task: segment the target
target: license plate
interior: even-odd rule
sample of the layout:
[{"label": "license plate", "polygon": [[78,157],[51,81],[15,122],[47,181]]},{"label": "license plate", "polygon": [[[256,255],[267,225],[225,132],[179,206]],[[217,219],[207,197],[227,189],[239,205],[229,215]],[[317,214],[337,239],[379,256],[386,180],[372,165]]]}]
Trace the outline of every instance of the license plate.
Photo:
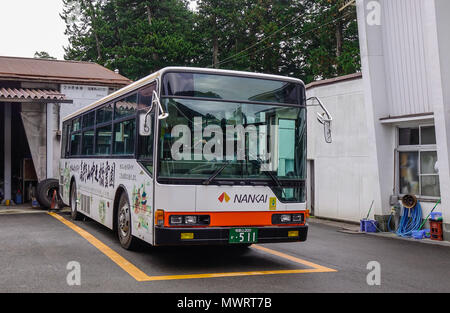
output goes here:
[{"label": "license plate", "polygon": [[254,228],[231,228],[229,232],[229,243],[256,243],[258,239],[258,229]]}]

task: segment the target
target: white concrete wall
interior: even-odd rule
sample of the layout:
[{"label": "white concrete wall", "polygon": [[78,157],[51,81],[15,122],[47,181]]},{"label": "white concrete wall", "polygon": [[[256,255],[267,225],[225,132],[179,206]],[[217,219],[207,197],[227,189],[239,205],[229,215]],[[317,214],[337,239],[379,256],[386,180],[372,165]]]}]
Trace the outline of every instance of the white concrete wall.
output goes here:
[{"label": "white concrete wall", "polygon": [[[62,131],[62,121],[65,116],[72,113],[81,108],[94,102],[110,93],[108,87],[98,86],[74,85],[68,85],[64,84],[60,86],[60,92],[66,95],[66,99],[73,100],[73,103],[47,104],[47,113],[46,117],[47,127],[47,140],[46,144],[47,164],[47,178],[58,178],[58,171],[60,155],[60,137],[57,136],[57,131]],[[58,109],[59,111],[59,118],[58,115]]]},{"label": "white concrete wall", "polygon": [[[436,209],[444,213],[444,222],[450,223],[450,195],[449,191],[450,185],[449,171],[450,167],[450,62],[448,56],[450,52],[450,40],[448,34],[450,27],[450,1],[446,0],[357,0],[357,10],[362,69],[364,80],[364,98],[366,103],[369,140],[375,142],[372,153],[378,167],[377,172],[379,183],[376,187],[379,191],[381,207],[376,209],[379,214],[389,214],[389,196],[395,193],[393,189],[394,157],[394,150],[396,146],[396,126],[403,125],[394,123],[390,124],[382,123],[381,118],[429,113],[434,117],[440,173],[440,186],[443,204]],[[424,218],[435,204],[423,200]],[[418,117],[409,117],[410,121],[418,121]],[[423,122],[431,116],[423,117]],[[407,123],[408,117],[402,119]]]},{"label": "white concrete wall", "polygon": [[449,35],[450,27],[450,1],[446,0],[433,0],[428,4],[423,13],[426,19],[425,30],[427,41],[427,55],[428,73],[427,77],[430,88],[430,103],[433,107],[436,131],[440,186],[442,199],[442,203],[437,210],[443,212],[444,226],[444,240],[450,240],[450,57],[450,39]]},{"label": "white concrete wall", "polygon": [[66,116],[87,105],[91,104],[97,100],[109,94],[109,88],[101,86],[90,86],[72,85],[68,85],[62,84],[60,90],[60,92],[66,95],[66,98],[73,100],[73,104],[61,104],[60,115],[60,121]]},{"label": "white concrete wall", "polygon": [[[374,159],[370,157],[371,149],[374,143],[369,140],[367,122],[367,115],[364,100],[364,86],[361,78],[308,88],[307,97],[318,96],[333,116],[332,131],[333,142],[329,144],[324,142],[323,126],[317,122],[316,113],[321,109],[317,107],[308,107],[308,160],[314,160],[315,200],[314,207],[316,216],[352,221],[358,221],[367,215],[372,201],[376,201],[373,207],[380,206],[377,185],[376,164]],[[370,217],[373,217],[375,211],[373,208]]]}]

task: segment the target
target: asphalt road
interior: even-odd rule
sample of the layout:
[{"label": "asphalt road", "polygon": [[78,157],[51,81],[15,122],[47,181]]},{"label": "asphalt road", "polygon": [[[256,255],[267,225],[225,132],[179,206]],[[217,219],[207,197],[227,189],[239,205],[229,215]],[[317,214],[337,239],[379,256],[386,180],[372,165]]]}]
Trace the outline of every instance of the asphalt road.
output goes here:
[{"label": "asphalt road", "polygon": [[[366,235],[339,232],[336,227],[311,222],[307,241],[303,243],[265,244],[243,250],[201,247],[181,248],[155,248],[145,245],[138,251],[126,251],[120,247],[114,233],[91,220],[75,222],[98,242],[124,260],[124,267],[131,265],[151,279],[139,281],[106,254],[55,217],[43,214],[22,214],[0,215],[0,292],[229,292],[273,292],[277,293],[308,292],[450,292],[450,247],[431,245]],[[369,272],[366,265],[372,261],[378,261],[381,270],[380,285],[368,286],[366,278]],[[72,268],[66,269],[71,260],[80,263],[80,285],[69,286],[66,279]],[[209,277],[216,273],[233,273],[217,275],[225,277]],[[69,215],[61,216],[70,221]],[[156,276],[163,280],[152,280]]]}]

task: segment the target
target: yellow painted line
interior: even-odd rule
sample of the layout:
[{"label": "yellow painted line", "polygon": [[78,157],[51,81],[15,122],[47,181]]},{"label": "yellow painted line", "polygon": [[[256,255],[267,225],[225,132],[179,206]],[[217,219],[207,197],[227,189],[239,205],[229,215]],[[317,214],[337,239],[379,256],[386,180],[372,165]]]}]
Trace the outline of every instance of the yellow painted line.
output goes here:
[{"label": "yellow painted line", "polygon": [[301,264],[319,270],[323,272],[337,272],[337,270],[336,270],[319,265],[290,255],[277,251],[258,245],[252,245],[251,247],[258,250],[289,260],[293,262]]},{"label": "yellow painted line", "polygon": [[246,276],[265,275],[284,274],[313,273],[336,272],[336,270],[329,268],[273,250],[268,248],[257,245],[252,245],[251,247],[261,251],[267,253],[310,267],[309,269],[278,270],[268,271],[227,272],[223,273],[190,274],[182,275],[170,275],[150,276],[146,274],[139,269],[116,252],[97,239],[92,235],[83,229],[57,214],[52,212],[47,213],[52,216],[73,230],[81,236],[107,256],[120,267],[136,280],[140,282],[171,280],[210,278]]},{"label": "yellow painted line", "polygon": [[147,275],[116,252],[97,239],[92,235],[83,229],[57,214],[52,212],[47,213],[52,216],[73,230],[85,239],[108,257],[131,276],[138,281],[145,281],[149,279],[149,276]]},{"label": "yellow painted line", "polygon": [[237,272],[216,273],[202,274],[180,275],[155,276],[149,276],[148,281],[174,280],[188,279],[211,278],[227,277],[248,276],[263,275],[284,274],[307,273],[319,273],[325,271],[318,269],[297,269],[295,270],[285,270],[263,271]]},{"label": "yellow painted line", "polygon": [[185,275],[150,276],[147,281],[170,280],[190,279],[207,278],[230,277],[243,276],[265,275],[282,274],[314,273],[337,272],[337,270],[322,266],[293,256],[261,246],[257,245],[253,245],[250,247],[291,261],[297,263],[310,267],[312,268],[308,269],[280,270],[266,271],[235,272],[221,273],[199,274]]}]

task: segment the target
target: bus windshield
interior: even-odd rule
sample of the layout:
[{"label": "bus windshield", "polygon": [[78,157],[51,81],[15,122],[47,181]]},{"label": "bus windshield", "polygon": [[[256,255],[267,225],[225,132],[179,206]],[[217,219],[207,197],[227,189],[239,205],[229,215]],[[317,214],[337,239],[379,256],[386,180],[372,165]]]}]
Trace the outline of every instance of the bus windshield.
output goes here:
[{"label": "bus windshield", "polygon": [[[207,184],[264,184],[280,189],[281,198],[295,198],[297,202],[299,197],[292,194],[291,188],[303,183],[306,176],[306,108],[301,104],[299,84],[286,83],[259,79],[237,78],[236,82],[242,92],[236,93],[227,90],[235,87],[231,78],[215,75],[207,92],[206,88],[200,93],[190,81],[176,84],[186,91],[177,93],[176,88],[168,87],[167,78],[164,82],[161,102],[165,111],[169,113],[168,118],[160,121],[160,127],[158,157],[158,181],[170,183]],[[201,87],[206,86],[207,79],[202,76]],[[251,89],[245,89],[246,80],[250,81]],[[217,96],[212,99],[204,95],[209,93]],[[237,101],[222,98],[226,95],[232,99],[242,98]],[[228,83],[221,85],[220,81]],[[280,90],[284,85],[285,91]]]}]

